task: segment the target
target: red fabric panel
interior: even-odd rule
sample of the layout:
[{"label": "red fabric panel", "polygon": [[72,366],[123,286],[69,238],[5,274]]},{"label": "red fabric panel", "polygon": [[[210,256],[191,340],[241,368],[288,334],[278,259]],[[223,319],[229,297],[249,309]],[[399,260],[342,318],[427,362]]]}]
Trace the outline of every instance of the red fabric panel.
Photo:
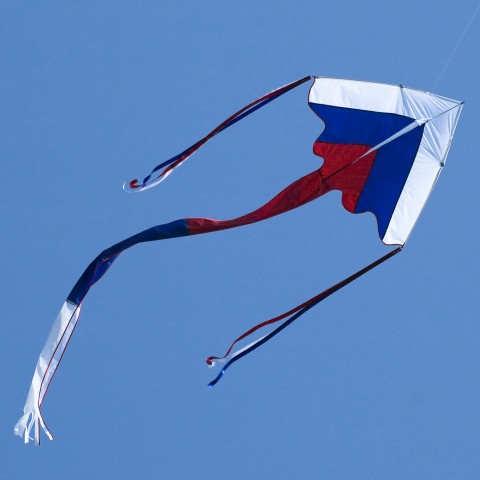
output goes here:
[{"label": "red fabric panel", "polygon": [[339,144],[316,142],[313,149],[315,154],[324,158],[325,161],[320,170],[324,179],[332,190],[341,190],[343,194],[342,197],[342,204],[350,212],[354,213],[359,198],[371,169],[376,155],[377,150],[360,159],[371,147],[366,145],[343,144]]}]

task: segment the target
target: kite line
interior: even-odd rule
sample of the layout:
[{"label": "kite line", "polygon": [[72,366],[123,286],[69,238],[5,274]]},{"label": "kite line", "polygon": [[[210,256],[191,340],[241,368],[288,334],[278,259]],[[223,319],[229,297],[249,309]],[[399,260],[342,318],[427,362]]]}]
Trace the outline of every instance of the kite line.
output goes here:
[{"label": "kite line", "polygon": [[477,14],[480,9],[480,0],[476,8],[458,40],[450,56],[444,66],[433,86],[432,90],[434,90],[443,76],[445,72],[456,53],[465,36]]}]

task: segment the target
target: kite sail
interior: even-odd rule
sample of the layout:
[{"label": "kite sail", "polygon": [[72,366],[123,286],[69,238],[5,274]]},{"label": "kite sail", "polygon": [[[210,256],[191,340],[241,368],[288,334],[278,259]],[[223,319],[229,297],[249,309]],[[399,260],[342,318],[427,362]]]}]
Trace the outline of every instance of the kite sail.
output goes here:
[{"label": "kite sail", "polygon": [[[103,277],[121,252],[140,243],[201,234],[238,227],[262,221],[299,207],[333,190],[341,190],[343,207],[353,213],[372,212],[376,217],[379,236],[386,245],[396,245],[396,249],[344,280],[286,313],[253,327],[235,340],[223,357],[207,357],[207,364],[213,366],[216,361],[226,363],[210,386],[215,385],[229,366],[268,341],[316,304],[401,251],[430,195],[445,163],[463,103],[430,93],[400,86],[350,80],[315,77],[309,93],[309,106],[325,125],[312,150],[325,160],[321,168],[295,181],[260,208],[235,219],[219,220],[204,218],[187,218],[156,226],[136,234],[104,250],[91,262],[72,289],[60,311],[38,360],[22,417],[13,430],[28,443],[33,432],[35,443],[40,444],[40,426],[49,438],[54,439],[42,418],[41,407],[50,384],[77,324],[83,302],[90,288]],[[139,192],[157,185],[211,138],[285,93],[309,81],[312,77],[306,77],[271,92],[248,105],[230,117],[202,139],[181,153],[157,166],[140,184],[137,178],[123,185],[126,190]],[[285,319],[279,327],[232,354],[234,345],[260,329]]]}]

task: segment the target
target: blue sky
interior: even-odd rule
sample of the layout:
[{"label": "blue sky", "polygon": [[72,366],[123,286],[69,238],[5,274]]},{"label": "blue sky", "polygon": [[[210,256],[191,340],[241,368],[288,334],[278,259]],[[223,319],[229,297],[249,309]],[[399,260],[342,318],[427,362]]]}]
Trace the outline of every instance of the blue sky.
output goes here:
[{"label": "blue sky", "polygon": [[[477,5],[475,1],[335,1],[246,1],[240,2],[3,2],[0,18],[1,163],[2,277],[0,355],[3,383],[0,399],[0,478],[128,478],[333,479],[478,478],[480,375],[478,269],[478,143],[480,15],[475,19],[443,76],[437,79]],[[309,74],[405,84],[437,93],[466,102],[444,172],[404,252],[315,308],[273,341],[232,368],[214,389],[205,388],[214,375],[204,364],[205,356],[222,353],[232,339],[254,324],[288,310],[389,251],[378,239],[373,215],[351,215],[342,208],[338,192],[268,222],[232,231],[140,246],[125,253],[86,299],[79,325],[43,406],[44,417],[57,439],[27,448],[13,433],[13,426],[21,413],[36,360],[58,310],[81,272],[102,249],[144,228],[185,217],[234,218],[264,203],[283,187],[319,166],[311,148],[321,126],[307,106],[307,86],[298,88],[215,138],[159,187],[140,195],[127,195],[120,186],[195,142],[234,111],[270,90]]]}]

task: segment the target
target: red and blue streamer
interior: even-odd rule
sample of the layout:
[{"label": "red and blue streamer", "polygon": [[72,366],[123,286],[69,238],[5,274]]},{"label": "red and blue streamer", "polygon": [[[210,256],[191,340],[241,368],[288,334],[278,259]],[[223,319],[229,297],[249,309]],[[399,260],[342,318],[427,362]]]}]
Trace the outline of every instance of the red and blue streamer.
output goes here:
[{"label": "red and blue streamer", "polygon": [[[312,76],[307,76],[303,78],[279,88],[271,92],[252,102],[235,113],[223,122],[203,138],[182,152],[156,166],[149,175],[144,178],[142,184],[138,183],[138,178],[128,182],[129,191],[141,191],[151,187],[157,184],[169,175],[173,170],[179,166],[191,156],[195,152],[216,135],[225,130],[244,118],[291,90],[310,80]],[[125,183],[124,188],[126,190],[127,183]]]}]

